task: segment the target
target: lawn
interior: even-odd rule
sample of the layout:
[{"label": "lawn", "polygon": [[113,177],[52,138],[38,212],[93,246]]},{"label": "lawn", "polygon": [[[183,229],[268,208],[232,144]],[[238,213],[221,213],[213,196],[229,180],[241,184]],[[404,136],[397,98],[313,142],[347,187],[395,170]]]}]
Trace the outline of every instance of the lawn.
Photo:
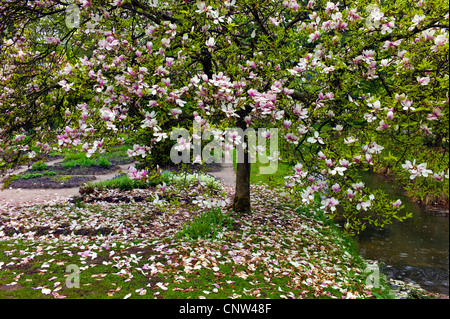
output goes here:
[{"label": "lawn", "polygon": [[[208,187],[199,183],[181,184],[173,183],[164,187],[130,190],[106,189],[87,196],[97,201],[62,202],[51,206],[19,207],[2,207],[0,215],[0,298],[75,298],[162,298],[166,299],[211,298],[219,299],[232,298],[360,298],[389,297],[387,288],[371,288],[366,285],[365,263],[356,252],[351,241],[344,236],[315,209],[310,207],[300,207],[284,199],[281,194],[262,184],[252,186],[252,215],[237,216],[228,210],[233,189]],[[134,197],[139,194],[147,199],[139,202],[108,202],[100,200],[106,194],[111,198],[127,196]],[[202,220],[208,220],[211,227],[202,227]]]}]

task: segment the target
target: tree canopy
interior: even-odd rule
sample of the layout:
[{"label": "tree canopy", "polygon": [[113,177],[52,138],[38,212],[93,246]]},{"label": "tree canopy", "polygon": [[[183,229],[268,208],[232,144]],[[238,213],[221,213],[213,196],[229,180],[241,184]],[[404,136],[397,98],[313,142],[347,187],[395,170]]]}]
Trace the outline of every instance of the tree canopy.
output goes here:
[{"label": "tree canopy", "polygon": [[[135,143],[128,155],[142,158],[151,155],[154,147],[168,138],[173,128],[195,122],[203,129],[248,128],[279,128],[280,141],[288,151],[282,152],[282,159],[295,165],[294,173],[286,178],[287,194],[298,197],[306,205],[319,197],[323,209],[334,215],[338,204],[342,205],[348,227],[363,227],[367,223],[379,223],[378,217],[370,216],[358,220],[360,212],[372,210],[382,214],[384,222],[397,217],[402,202],[392,202],[380,191],[368,190],[357,178],[357,170],[387,167],[396,170],[405,183],[433,184],[439,192],[448,186],[448,73],[448,1],[321,1],[231,0],[213,1],[97,0],[63,1],[52,0],[36,1],[17,0],[0,2],[0,47],[0,167],[6,175],[8,169],[41,153],[71,148],[94,155],[132,135]],[[236,190],[236,198],[242,195],[244,202],[234,208],[249,212],[249,185],[250,163],[238,163]],[[224,147],[237,145],[240,140],[227,138]]]}]

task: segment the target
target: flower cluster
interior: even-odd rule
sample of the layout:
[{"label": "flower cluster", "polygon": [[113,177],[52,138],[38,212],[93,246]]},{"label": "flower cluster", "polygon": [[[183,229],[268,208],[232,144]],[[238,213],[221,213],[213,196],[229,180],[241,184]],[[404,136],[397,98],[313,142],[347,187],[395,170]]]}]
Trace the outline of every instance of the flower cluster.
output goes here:
[{"label": "flower cluster", "polygon": [[132,180],[137,180],[144,181],[148,178],[148,174],[147,170],[142,170],[138,171],[134,166],[130,166],[128,171],[127,176]]}]

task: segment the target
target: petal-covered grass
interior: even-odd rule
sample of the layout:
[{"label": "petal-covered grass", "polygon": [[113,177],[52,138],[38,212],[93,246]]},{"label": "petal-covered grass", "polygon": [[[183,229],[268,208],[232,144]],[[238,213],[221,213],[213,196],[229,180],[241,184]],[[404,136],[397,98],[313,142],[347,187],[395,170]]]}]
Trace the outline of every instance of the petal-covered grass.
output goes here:
[{"label": "petal-covered grass", "polygon": [[[316,217],[317,211],[311,208],[290,206],[286,200],[263,185],[256,185],[252,191],[252,215],[238,216],[227,210],[232,190],[225,187],[222,192],[213,192],[207,199],[194,185],[182,193],[171,187],[164,190],[151,189],[120,192],[113,190],[105,191],[109,198],[139,194],[146,197],[145,201],[124,203],[117,202],[63,203],[45,206],[0,208],[0,298],[239,298],[371,298],[388,294],[383,288],[373,289],[366,286],[365,262],[356,254],[349,241],[331,224]],[[213,238],[189,239],[178,234],[210,208],[217,205],[233,220],[223,224]],[[105,194],[92,194],[101,199]]]}]

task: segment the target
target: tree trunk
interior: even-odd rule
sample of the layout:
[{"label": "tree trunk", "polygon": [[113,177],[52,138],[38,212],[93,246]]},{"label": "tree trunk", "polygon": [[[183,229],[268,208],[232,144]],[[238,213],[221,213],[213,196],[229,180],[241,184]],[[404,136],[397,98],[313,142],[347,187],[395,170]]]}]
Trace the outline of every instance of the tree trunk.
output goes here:
[{"label": "tree trunk", "polygon": [[250,200],[250,178],[251,164],[248,159],[247,152],[245,152],[244,159],[244,163],[237,163],[236,180],[235,191],[235,195],[233,203],[233,210],[236,212],[245,214],[246,213],[250,213],[251,209]]},{"label": "tree trunk", "polygon": [[[249,160],[248,151],[248,139],[246,135],[241,139],[247,146],[243,150],[243,161],[239,161],[239,156],[237,156],[236,185],[235,183],[235,194],[233,202],[233,211],[243,214],[251,212],[250,197],[250,182],[251,164]],[[241,115],[241,120],[237,121],[237,126],[245,132],[246,124],[242,119],[245,117]]]}]

